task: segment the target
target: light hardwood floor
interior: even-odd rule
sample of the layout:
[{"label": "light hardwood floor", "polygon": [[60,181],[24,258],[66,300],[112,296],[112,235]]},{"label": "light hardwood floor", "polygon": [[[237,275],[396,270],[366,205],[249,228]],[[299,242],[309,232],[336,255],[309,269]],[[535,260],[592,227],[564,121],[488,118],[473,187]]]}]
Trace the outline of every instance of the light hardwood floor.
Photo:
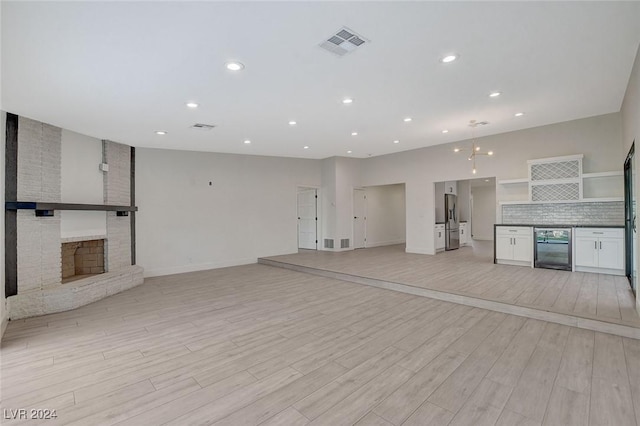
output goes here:
[{"label": "light hardwood floor", "polygon": [[3,421],[3,424],[152,425],[156,424],[279,425],[595,425],[639,425],[640,413],[640,341],[311,275],[262,265],[252,265],[149,279],[138,287],[76,310],[9,323],[0,351],[2,372],[2,409],[56,409],[58,418],[48,421]]},{"label": "light hardwood floor", "polygon": [[475,242],[475,247],[468,246],[453,251],[443,252],[433,256],[405,253],[403,245],[397,245],[343,252],[302,250],[297,254],[269,257],[271,260],[387,281],[515,305],[635,327],[640,327],[640,317],[635,309],[635,299],[626,277],[590,273],[572,272],[494,264],[492,242]]}]

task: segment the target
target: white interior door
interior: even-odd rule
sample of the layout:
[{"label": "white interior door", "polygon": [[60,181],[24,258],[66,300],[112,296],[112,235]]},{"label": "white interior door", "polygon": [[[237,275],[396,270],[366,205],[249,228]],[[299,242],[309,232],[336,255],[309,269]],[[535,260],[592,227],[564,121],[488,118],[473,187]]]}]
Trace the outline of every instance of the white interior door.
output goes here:
[{"label": "white interior door", "polygon": [[354,221],[353,224],[354,239],[353,246],[356,249],[361,248],[365,248],[366,244],[366,197],[365,190],[361,189],[354,189],[353,202]]},{"label": "white interior door", "polygon": [[298,208],[298,247],[304,249],[317,249],[317,189],[300,189],[298,192]]}]

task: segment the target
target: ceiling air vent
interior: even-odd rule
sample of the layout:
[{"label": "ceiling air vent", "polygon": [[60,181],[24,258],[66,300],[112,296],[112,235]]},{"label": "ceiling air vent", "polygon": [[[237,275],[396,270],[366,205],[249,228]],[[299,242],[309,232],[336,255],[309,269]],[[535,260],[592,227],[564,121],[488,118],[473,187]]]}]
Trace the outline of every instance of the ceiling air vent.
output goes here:
[{"label": "ceiling air vent", "polygon": [[473,128],[487,125],[490,124],[486,121],[482,121],[478,122],[474,120],[471,120],[469,124],[469,127],[473,127]]},{"label": "ceiling air vent", "polygon": [[200,123],[197,123],[192,126],[191,127],[191,128],[196,129],[209,131],[216,127],[215,125],[204,124]]},{"label": "ceiling air vent", "polygon": [[320,44],[319,46],[326,50],[339,56],[343,56],[348,53],[352,52],[357,48],[370,41],[351,30],[345,27],[343,27],[334,34],[333,34]]}]

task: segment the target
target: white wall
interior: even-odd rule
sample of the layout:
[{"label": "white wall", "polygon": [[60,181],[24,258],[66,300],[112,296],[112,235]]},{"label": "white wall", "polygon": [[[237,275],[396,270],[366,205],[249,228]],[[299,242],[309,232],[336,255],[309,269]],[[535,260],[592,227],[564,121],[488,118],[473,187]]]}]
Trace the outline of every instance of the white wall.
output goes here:
[{"label": "white wall", "polygon": [[[98,139],[63,129],[61,136],[61,201],[65,203],[94,204],[104,204],[104,193],[103,172],[99,170],[99,165],[102,161],[102,141]],[[61,238],[73,237],[106,235],[106,212],[100,211],[61,211]]]},{"label": "white wall", "polygon": [[445,183],[443,182],[436,182],[434,190],[435,192],[434,200],[435,206],[435,219],[436,223],[441,223],[445,221],[444,205]]},{"label": "white wall", "polygon": [[321,162],[311,160],[148,149],[137,148],[136,153],[136,200],[140,210],[136,215],[137,247],[137,263],[144,268],[146,276],[152,276],[252,263],[259,257],[297,252],[297,186],[319,186],[321,182]]},{"label": "white wall", "polygon": [[[624,146],[623,153],[619,160],[623,161],[635,139],[635,147],[636,169],[640,163],[640,63],[640,45],[637,52],[622,106],[621,110],[622,120],[623,146]],[[634,183],[635,199],[640,200],[640,173],[636,173],[636,180]],[[640,292],[636,293],[636,309],[640,314]],[[636,264],[640,266],[640,253],[636,252]]]},{"label": "white wall", "polygon": [[348,212],[348,214],[337,214],[336,221],[335,247],[339,247],[339,240],[349,238],[351,248],[353,245],[353,218],[354,216],[353,189],[360,186],[360,160],[342,157],[335,157],[336,165],[336,212]]},{"label": "white wall", "polygon": [[[8,312],[5,295],[5,217],[4,212],[0,216],[0,234],[2,243],[0,245],[0,257],[1,261],[0,266],[0,339],[2,338],[8,322]],[[0,111],[0,166],[0,194],[2,194],[2,200],[5,196],[5,158],[6,136],[6,112],[1,110]]]},{"label": "white wall", "polygon": [[406,240],[406,225],[405,192],[404,184],[396,184],[394,185],[375,186],[365,188],[366,192],[366,247],[372,247],[404,243]]},{"label": "white wall", "polygon": [[457,204],[459,212],[459,221],[465,221],[470,223],[471,219],[470,214],[470,193],[471,189],[470,185],[470,181],[467,180],[457,181]]},{"label": "white wall", "polygon": [[496,214],[496,192],[495,187],[483,186],[471,188],[472,200],[472,206],[471,235],[473,239],[480,240],[494,240],[493,231]]},{"label": "white wall", "polygon": [[[434,254],[433,235],[433,226],[435,222],[434,183],[439,181],[497,177],[499,179],[519,178],[528,176],[527,160],[533,159],[584,153],[584,172],[593,172],[621,170],[623,157],[621,118],[620,112],[600,116],[496,135],[478,138],[478,144],[485,149],[494,151],[495,155],[490,158],[480,158],[477,163],[478,174],[473,176],[466,157],[457,155],[453,152],[454,144],[440,145],[362,160],[362,186],[381,185],[398,182],[406,182],[407,230],[407,252]],[[470,145],[470,141],[455,143],[456,147]]]},{"label": "white wall", "polygon": [[[7,326],[8,318],[8,312],[5,295],[5,254],[4,243],[5,239],[4,212],[0,220],[0,234],[2,242],[0,246],[0,319],[0,341]],[[1,117],[0,122],[0,166],[0,193],[4,200],[5,186],[5,172],[6,120],[6,112],[2,110],[2,106],[1,102],[2,96],[2,84],[0,84],[0,113]],[[2,14],[2,2],[0,2],[0,22]],[[2,56],[0,53],[0,71],[2,68]],[[0,46],[2,45],[0,35]]]}]

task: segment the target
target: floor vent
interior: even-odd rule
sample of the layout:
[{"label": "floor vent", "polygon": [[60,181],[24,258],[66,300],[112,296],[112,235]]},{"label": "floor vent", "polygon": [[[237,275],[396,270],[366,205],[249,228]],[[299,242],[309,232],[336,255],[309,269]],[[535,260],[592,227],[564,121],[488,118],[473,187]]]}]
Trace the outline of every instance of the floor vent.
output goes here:
[{"label": "floor vent", "polygon": [[332,239],[324,239],[324,248],[334,248],[334,240]]},{"label": "floor vent", "polygon": [[353,31],[345,27],[343,27],[334,34],[333,34],[320,44],[319,46],[328,51],[339,56],[343,56],[348,53],[352,52],[359,47],[371,41],[359,35]]},{"label": "floor vent", "polygon": [[346,238],[348,239],[341,239],[341,248],[349,248],[350,240],[350,239]]}]

